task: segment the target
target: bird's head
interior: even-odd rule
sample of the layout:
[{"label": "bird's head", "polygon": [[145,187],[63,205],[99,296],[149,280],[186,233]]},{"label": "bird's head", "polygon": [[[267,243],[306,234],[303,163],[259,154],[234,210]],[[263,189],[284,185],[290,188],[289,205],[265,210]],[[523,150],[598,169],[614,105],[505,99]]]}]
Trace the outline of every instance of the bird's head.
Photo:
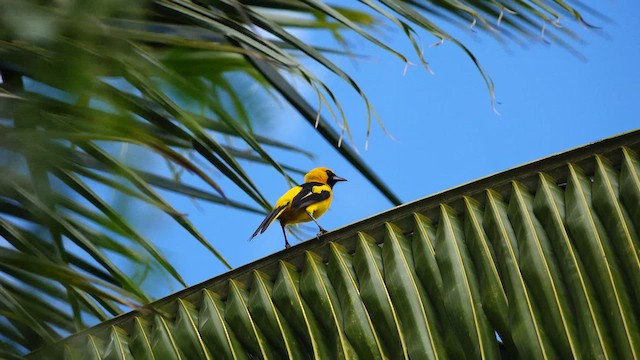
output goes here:
[{"label": "bird's head", "polygon": [[337,182],[342,181],[347,181],[347,180],[336,175],[333,171],[328,168],[324,167],[318,167],[320,168],[315,168],[310,171],[305,175],[304,180],[305,183],[310,182],[318,182],[329,185],[332,188]]}]

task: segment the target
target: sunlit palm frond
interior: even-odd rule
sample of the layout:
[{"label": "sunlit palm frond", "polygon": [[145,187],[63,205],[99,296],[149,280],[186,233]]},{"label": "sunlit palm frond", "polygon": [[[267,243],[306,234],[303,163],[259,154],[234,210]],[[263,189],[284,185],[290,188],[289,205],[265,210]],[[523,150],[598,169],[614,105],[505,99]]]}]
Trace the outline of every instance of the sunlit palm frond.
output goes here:
[{"label": "sunlit palm frond", "polygon": [[[640,211],[640,129],[514,168],[393,209],[363,220],[222,275],[151,304],[156,312],[132,312],[29,354],[28,359],[108,357],[116,338],[122,357],[141,358],[334,358],[342,356],[348,359],[483,358],[487,359],[602,358],[634,357],[640,347],[639,301],[640,289],[639,217]],[[153,346],[145,345],[144,339],[153,339]]]},{"label": "sunlit palm frond", "polygon": [[[316,62],[360,93],[371,123],[376,116],[364,90],[327,55],[348,54],[344,34],[355,34],[407,62],[409,57],[378,39],[377,32],[388,22],[404,31],[424,66],[428,66],[419,37],[425,36],[459,45],[476,64],[492,93],[492,80],[465,46],[443,29],[451,24],[469,27],[509,41],[522,41],[541,37],[569,48],[576,35],[566,27],[558,27],[559,19],[569,17],[584,22],[578,12],[561,1],[464,2],[364,1],[358,4],[331,5],[317,0],[293,1],[68,1],[48,2],[0,0],[0,232],[4,241],[0,250],[0,304],[4,317],[0,323],[0,342],[14,353],[22,353],[149,300],[136,279],[123,269],[122,262],[135,265],[141,273],[158,268],[181,284],[185,283],[171,264],[111,201],[113,196],[153,205],[175,221],[227,266],[223,256],[162,193],[160,189],[252,212],[264,212],[271,206],[242,164],[265,164],[285,177],[303,170],[272,157],[270,147],[310,157],[310,151],[254,133],[255,124],[266,120],[248,103],[242,84],[251,84],[259,101],[283,101],[289,104],[394,204],[401,201],[349,146],[340,146],[352,136],[338,95],[305,64]],[[301,41],[292,29],[330,32],[339,48]],[[317,96],[317,107],[310,104],[285,76],[300,78]],[[243,198],[228,198],[228,190],[204,168],[213,169],[243,194]],[[200,185],[184,184],[179,174],[190,173]]]}]

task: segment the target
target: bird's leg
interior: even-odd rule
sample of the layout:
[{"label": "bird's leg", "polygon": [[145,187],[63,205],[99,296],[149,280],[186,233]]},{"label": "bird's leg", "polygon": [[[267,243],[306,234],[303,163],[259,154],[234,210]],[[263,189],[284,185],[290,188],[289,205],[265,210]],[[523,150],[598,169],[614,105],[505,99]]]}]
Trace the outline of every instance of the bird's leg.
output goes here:
[{"label": "bird's leg", "polygon": [[281,224],[282,229],[285,241],[285,248],[290,248],[291,246],[288,241],[287,238],[285,227],[285,225]]},{"label": "bird's leg", "polygon": [[319,228],[319,232],[317,237],[322,234],[326,233],[327,231],[327,230],[323,228],[313,216],[310,212],[307,211],[308,216],[314,221]]}]

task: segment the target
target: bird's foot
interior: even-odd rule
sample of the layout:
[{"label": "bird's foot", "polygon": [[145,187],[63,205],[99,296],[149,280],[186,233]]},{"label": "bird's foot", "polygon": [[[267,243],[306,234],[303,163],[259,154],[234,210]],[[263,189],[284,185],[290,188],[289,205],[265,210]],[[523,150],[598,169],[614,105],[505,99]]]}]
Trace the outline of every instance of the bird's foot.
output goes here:
[{"label": "bird's foot", "polygon": [[316,237],[319,241],[321,235],[322,235],[328,232],[327,230],[321,228],[319,232],[316,235]]},{"label": "bird's foot", "polygon": [[285,249],[289,249],[291,246],[288,241],[285,241]]}]

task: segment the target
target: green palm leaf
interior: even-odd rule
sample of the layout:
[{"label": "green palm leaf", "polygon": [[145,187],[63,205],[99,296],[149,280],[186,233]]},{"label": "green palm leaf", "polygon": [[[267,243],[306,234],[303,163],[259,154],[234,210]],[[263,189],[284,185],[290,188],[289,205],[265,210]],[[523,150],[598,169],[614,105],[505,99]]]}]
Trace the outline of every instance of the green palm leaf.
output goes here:
[{"label": "green palm leaf", "polygon": [[[559,0],[484,2],[446,1],[430,4],[411,1],[367,0],[361,5],[334,5],[321,1],[196,1],[166,0],[122,2],[47,2],[8,0],[0,2],[0,154],[0,234],[7,242],[6,254],[14,264],[0,264],[1,274],[9,279],[3,286],[2,309],[7,320],[0,341],[21,354],[149,299],[142,287],[115,257],[142,273],[158,271],[185,285],[178,271],[104,193],[111,192],[121,199],[134,199],[163,211],[227,267],[231,267],[214,246],[219,239],[208,239],[159,192],[163,190],[255,213],[268,212],[270,204],[246,169],[246,164],[261,164],[288,179],[302,167],[286,165],[270,151],[273,147],[310,158],[310,152],[254,132],[263,115],[251,107],[235,78],[257,87],[262,101],[286,101],[333,147],[396,206],[402,202],[358,154],[351,139],[350,126],[337,93],[306,64],[317,63],[360,94],[367,113],[367,133],[377,116],[363,89],[327,55],[351,55],[349,51],[305,43],[291,29],[300,28],[331,33],[339,45],[345,45],[345,34],[355,34],[406,63],[409,56],[380,40],[376,32],[387,22],[405,33],[424,66],[428,67],[419,39],[429,35],[460,47],[477,67],[492,96],[494,84],[473,53],[447,30],[452,26],[470,26],[503,41],[522,42],[538,35],[545,23],[545,38],[571,50],[577,37],[568,26],[553,27],[562,16],[584,21],[573,5]],[[231,322],[235,330],[249,329],[264,345],[250,354],[295,354],[309,352],[320,358],[340,348],[343,355],[408,357],[426,354],[457,354],[446,347],[458,342],[449,330],[438,331],[450,311],[439,296],[446,291],[441,277],[462,279],[459,274],[441,272],[434,253],[421,254],[420,249],[434,251],[437,242],[423,214],[417,214],[413,236],[385,228],[391,247],[376,252],[366,235],[359,239],[357,257],[336,245],[332,259],[340,271],[327,271],[311,252],[301,274],[284,262],[273,284],[265,278],[260,294],[234,283],[233,307],[209,294],[203,300],[207,316],[220,315],[219,320],[204,318],[199,303],[183,302],[178,328],[192,335],[173,338],[172,320],[157,316],[137,322],[135,337],[128,339],[130,328],[113,326],[107,338],[91,335],[81,347],[68,346],[64,353],[73,358],[127,358],[154,351],[148,358],[205,356],[210,345],[232,358],[246,358],[241,337],[228,328]],[[621,257],[619,267],[638,263],[638,159],[629,149],[618,180],[603,161],[596,184],[610,192],[596,198],[595,213],[609,212],[616,216],[600,216],[616,249],[605,254]],[[493,299],[485,314],[509,344],[509,326],[496,310],[513,293],[494,291],[509,281],[495,269],[518,265],[517,254],[506,258],[502,246],[489,244],[478,207],[472,229],[461,232],[462,221],[445,238],[472,242],[484,252],[480,258],[469,252],[473,266],[481,269],[480,291],[466,300]],[[312,106],[287,79],[287,75],[303,80],[317,96],[317,106]],[[636,274],[610,280],[613,289],[631,283],[630,297],[639,297]],[[54,297],[61,307],[46,317],[48,306],[42,301],[23,301],[32,287],[36,297]],[[430,297],[396,307],[391,299],[409,294]],[[262,335],[255,322],[268,320],[281,336]],[[318,315],[314,295],[328,301],[331,318]],[[562,302],[549,300],[556,290],[531,295],[562,310]],[[206,332],[197,337],[203,323],[225,329],[224,336]],[[161,159],[167,165],[158,171],[150,171],[147,159]],[[193,174],[202,184],[197,186],[184,182],[181,173]],[[214,181],[202,162],[230,181]],[[350,318],[341,316],[341,307],[357,306]],[[400,278],[391,290],[386,288],[385,276]],[[231,187],[252,203],[227,196]],[[429,336],[429,347],[406,339]],[[52,275],[28,265],[30,260],[46,269],[55,269]],[[291,339],[293,333],[298,341],[279,348],[280,339]],[[392,331],[380,331],[374,324],[383,320]],[[336,287],[351,294],[348,298],[335,297]],[[608,354],[607,340],[598,336],[600,347]],[[585,291],[582,298],[590,309],[590,294]],[[524,204],[517,214],[531,213]],[[555,277],[545,278],[557,290]],[[520,283],[517,294],[529,294]],[[295,305],[285,310],[282,306],[286,300]],[[137,156],[123,156],[123,148]],[[630,320],[628,332],[637,327]],[[412,323],[408,331],[400,324]]]},{"label": "green palm leaf", "polygon": [[[629,214],[623,182],[638,177],[636,150],[640,149],[640,130],[513,169],[391,210],[303,244],[220,277],[151,305],[158,313],[131,313],[28,355],[32,359],[46,359],[66,351],[103,356],[112,353],[116,345],[128,344],[130,353],[148,359],[161,348],[173,355],[206,358],[208,354],[224,354],[229,358],[261,357],[376,358],[445,358],[451,356],[490,358],[554,358],[561,355],[577,358],[636,358],[638,305],[630,282],[638,272],[630,252],[620,245],[636,239],[621,236],[638,225]],[[152,345],[153,333],[165,334]],[[612,233],[618,236],[614,250]]]}]

